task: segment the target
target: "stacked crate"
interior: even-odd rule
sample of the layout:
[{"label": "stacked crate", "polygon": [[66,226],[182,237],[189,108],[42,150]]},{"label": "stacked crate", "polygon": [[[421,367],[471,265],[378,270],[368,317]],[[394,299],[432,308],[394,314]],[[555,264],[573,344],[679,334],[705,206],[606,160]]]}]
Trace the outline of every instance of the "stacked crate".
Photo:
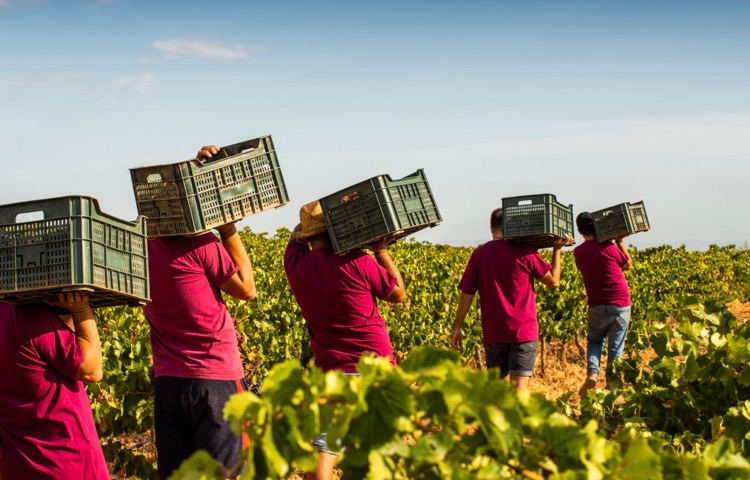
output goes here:
[{"label": "stacked crate", "polygon": [[602,242],[626,235],[644,231],[648,231],[650,227],[644,203],[642,201],[633,203],[627,202],[600,210],[591,213],[594,226],[595,234],[597,241]]},{"label": "stacked crate", "polygon": [[573,222],[573,205],[566,206],[556,201],[555,195],[549,194],[537,194],[531,195],[502,198],[503,214],[502,226],[504,239],[518,243],[529,245],[535,248],[545,248],[552,247],[555,240],[569,235],[574,237]]},{"label": "stacked crate", "polygon": [[149,301],[146,219],[141,217],[134,222],[127,222],[101,212],[96,198],[84,196],[69,196],[0,206],[0,301],[20,304],[55,301],[60,293],[79,291],[88,293],[91,307],[122,305],[142,305]]},{"label": "stacked crate", "polygon": [[351,186],[320,199],[321,206],[329,235],[336,253],[343,254],[355,248],[360,248],[388,236],[394,236],[401,238],[428,227],[433,227],[439,224],[442,220],[423,169],[419,169],[414,173],[403,178],[394,180],[388,175],[380,175]]},{"label": "stacked crate", "polygon": [[148,233],[150,237],[198,234],[261,211],[282,206],[288,202],[288,196],[272,139],[270,135],[223,147],[209,159],[202,160],[192,159],[172,164],[133,168],[130,172],[139,215],[148,216]]}]

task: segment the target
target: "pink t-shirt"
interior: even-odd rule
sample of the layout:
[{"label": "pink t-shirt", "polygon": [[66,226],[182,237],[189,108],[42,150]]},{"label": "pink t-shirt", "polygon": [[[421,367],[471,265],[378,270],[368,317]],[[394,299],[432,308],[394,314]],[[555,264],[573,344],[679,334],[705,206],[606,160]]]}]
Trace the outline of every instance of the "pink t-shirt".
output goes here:
[{"label": "pink t-shirt", "polygon": [[316,365],[324,371],[335,369],[355,373],[359,357],[365,352],[371,352],[377,355],[387,357],[395,364],[392,348],[386,325],[379,312],[375,298],[384,299],[393,289],[397,281],[368,254],[358,249],[340,257],[330,248],[310,250],[307,241],[291,238],[284,257],[284,266],[291,289],[307,323],[312,349],[315,355]]},{"label": "pink t-shirt", "polygon": [[82,353],[77,344],[75,334],[46,306],[17,306],[0,302],[0,439],[0,479],[56,479],[97,480],[110,478],[95,426],[91,406],[82,382],[74,378],[82,360]]},{"label": "pink t-shirt", "polygon": [[152,301],[143,308],[151,327],[150,335],[153,355],[155,377],[166,376],[220,380],[236,380],[244,377],[234,324],[223,300],[220,287],[239,270],[213,232],[194,237],[163,237],[148,239],[150,288]]},{"label": "pink t-shirt", "polygon": [[505,240],[492,240],[475,249],[471,256],[459,285],[460,291],[470,295],[479,294],[483,339],[484,344],[523,342],[538,340],[538,327],[534,283],[534,279],[540,279],[550,271],[551,267],[533,247],[509,242]]},{"label": "pink t-shirt", "polygon": [[622,268],[629,262],[627,257],[612,241],[600,243],[593,239],[586,241],[574,249],[574,255],[577,267],[582,275],[588,298],[588,303],[590,307],[602,305],[612,305],[622,307],[631,306],[631,300],[628,285],[623,273]]}]

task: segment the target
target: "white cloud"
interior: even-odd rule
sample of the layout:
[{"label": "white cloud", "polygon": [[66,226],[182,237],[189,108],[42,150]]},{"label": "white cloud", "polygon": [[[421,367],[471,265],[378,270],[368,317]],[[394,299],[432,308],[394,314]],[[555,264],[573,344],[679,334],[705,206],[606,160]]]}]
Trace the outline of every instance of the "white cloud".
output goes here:
[{"label": "white cloud", "polygon": [[40,90],[45,89],[57,89],[76,86],[86,79],[88,75],[86,71],[78,69],[72,69],[68,70],[56,71],[46,73],[33,78],[23,77],[12,77],[0,78],[0,87],[6,87],[32,89]]},{"label": "white cloud", "polygon": [[[38,91],[59,92],[82,91],[90,92],[92,90],[91,77],[85,70],[69,69],[71,70],[58,71],[41,74],[35,77],[12,77],[0,78],[0,89],[12,89],[22,91]],[[141,95],[154,93],[157,91],[155,79],[150,72],[136,77],[119,79],[109,82],[103,90]]]},{"label": "white cloud", "polygon": [[109,90],[119,92],[138,94],[141,95],[155,93],[156,89],[155,81],[153,75],[150,73],[146,73],[142,75],[134,78],[129,78],[116,80],[109,83]]},{"label": "white cloud", "polygon": [[218,60],[240,60],[260,52],[262,48],[238,44],[230,45],[225,45],[218,41],[194,37],[188,37],[165,40],[157,40],[152,43],[153,48],[161,52],[166,58],[173,59],[185,57],[194,57]]}]

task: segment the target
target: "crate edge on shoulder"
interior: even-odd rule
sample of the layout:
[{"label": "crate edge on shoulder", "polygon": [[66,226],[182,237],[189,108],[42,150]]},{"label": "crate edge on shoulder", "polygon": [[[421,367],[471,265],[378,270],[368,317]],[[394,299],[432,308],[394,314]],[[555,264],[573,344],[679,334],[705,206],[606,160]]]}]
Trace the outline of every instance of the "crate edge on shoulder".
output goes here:
[{"label": "crate edge on shoulder", "polygon": [[415,172],[399,179],[393,179],[388,173],[372,177],[330,194],[319,199],[327,228],[335,253],[341,255],[394,234],[398,240],[426,228],[432,228],[443,221],[423,169],[419,169]]},{"label": "crate edge on shoulder", "polygon": [[602,209],[591,212],[592,219],[594,227],[596,240],[599,242],[604,242],[618,237],[622,235],[629,235],[650,230],[650,224],[644,202],[643,200],[636,202],[625,202]]},{"label": "crate edge on shoulder", "polygon": [[525,244],[538,249],[553,247],[554,240],[569,235],[575,239],[572,204],[567,206],[557,201],[556,196],[548,193],[524,195],[502,198],[503,216],[502,226],[503,238],[514,243]]},{"label": "crate edge on shoulder", "polygon": [[[0,206],[0,261],[2,268],[0,275],[0,301],[19,304],[37,303],[41,301],[56,300],[59,293],[82,291],[89,293],[90,305],[94,308],[121,305],[143,305],[150,301],[150,290],[148,274],[147,217],[140,216],[133,222],[124,220],[102,211],[96,198],[85,195],[70,195],[9,204]],[[20,214],[43,212],[46,218],[24,221],[17,221]]]},{"label": "crate edge on shoulder", "polygon": [[173,163],[130,168],[131,178],[138,213],[149,217],[149,237],[183,235],[197,235],[227,223],[240,220],[262,211],[284,207],[288,202],[288,194],[271,134],[225,146],[210,158],[202,160],[195,158]]}]

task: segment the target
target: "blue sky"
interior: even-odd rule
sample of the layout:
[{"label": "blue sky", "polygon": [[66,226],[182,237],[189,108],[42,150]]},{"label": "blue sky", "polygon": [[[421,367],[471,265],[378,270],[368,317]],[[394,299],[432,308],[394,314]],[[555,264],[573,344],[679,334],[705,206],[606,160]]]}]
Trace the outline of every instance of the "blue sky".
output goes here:
[{"label": "blue sky", "polygon": [[268,134],[273,136],[290,197],[288,206],[247,217],[240,225],[271,232],[280,226],[294,227],[300,205],[381,173],[399,178],[424,168],[444,220],[439,226],[415,234],[416,240],[472,246],[489,239],[488,215],[505,197],[550,192],[577,212],[644,200],[653,230],[630,237],[629,242],[639,247],[668,244],[703,250],[710,244],[750,243],[750,3],[741,1],[588,1],[384,1],[376,2],[334,1],[222,1],[208,2],[0,0],[0,150],[4,154],[0,204],[77,194],[96,196],[105,212],[132,221],[137,215],[128,168],[187,160],[205,143],[228,144]]}]

